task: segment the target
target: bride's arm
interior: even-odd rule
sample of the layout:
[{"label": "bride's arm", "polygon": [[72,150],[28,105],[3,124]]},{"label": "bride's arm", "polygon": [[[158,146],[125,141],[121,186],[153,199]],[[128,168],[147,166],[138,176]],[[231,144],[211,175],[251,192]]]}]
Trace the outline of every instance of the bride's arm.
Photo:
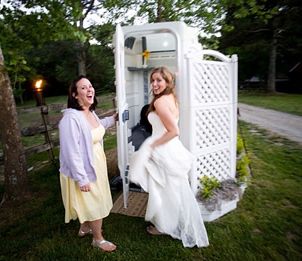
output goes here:
[{"label": "bride's arm", "polygon": [[[165,96],[163,96],[156,100],[154,104],[155,110],[165,127],[167,131],[158,139],[154,141],[151,145],[151,148],[155,148],[155,147],[163,144],[169,141],[175,137],[179,135],[179,129],[177,123],[176,116],[173,114],[173,107],[175,107],[175,102],[173,105],[173,99],[164,95]],[[177,109],[175,108],[174,108],[175,111]]]}]

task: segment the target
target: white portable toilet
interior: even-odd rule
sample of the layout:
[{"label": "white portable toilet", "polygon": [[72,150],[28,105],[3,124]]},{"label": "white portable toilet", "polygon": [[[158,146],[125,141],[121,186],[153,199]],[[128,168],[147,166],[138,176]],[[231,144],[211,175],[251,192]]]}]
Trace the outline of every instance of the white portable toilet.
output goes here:
[{"label": "white portable toilet", "polygon": [[237,106],[237,55],[229,57],[212,50],[203,50],[198,40],[198,31],[182,22],[166,22],[122,27],[117,25],[114,39],[116,80],[116,96],[119,115],[117,130],[118,164],[123,183],[124,207],[127,207],[127,200],[129,192],[129,182],[128,177],[129,159],[134,150],[130,141],[132,128],[139,122],[141,108],[152,100],[149,80],[150,72],[154,67],[165,66],[175,73],[176,79],[176,88],[180,111],[179,127],[181,140],[188,150],[192,152],[196,158],[190,176],[190,183],[194,192],[197,193],[199,186],[199,178],[204,175],[215,177],[221,181],[230,178],[234,180],[236,169]]}]

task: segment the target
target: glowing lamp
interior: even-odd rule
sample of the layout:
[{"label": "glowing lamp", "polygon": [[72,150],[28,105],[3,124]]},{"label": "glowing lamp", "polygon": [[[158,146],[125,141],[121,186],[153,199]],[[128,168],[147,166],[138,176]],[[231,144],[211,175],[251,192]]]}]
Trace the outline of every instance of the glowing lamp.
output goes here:
[{"label": "glowing lamp", "polygon": [[37,80],[35,84],[35,88],[37,92],[41,92],[42,90],[42,88],[43,80]]},{"label": "glowing lamp", "polygon": [[34,87],[35,95],[37,104],[35,105],[40,106],[45,105],[45,103],[43,95],[43,81],[44,80],[40,79],[35,82]]}]

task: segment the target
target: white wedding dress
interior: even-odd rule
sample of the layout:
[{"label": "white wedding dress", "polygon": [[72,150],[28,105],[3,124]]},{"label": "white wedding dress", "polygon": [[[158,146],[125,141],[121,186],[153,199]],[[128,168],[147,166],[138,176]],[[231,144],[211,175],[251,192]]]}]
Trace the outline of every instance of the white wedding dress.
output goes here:
[{"label": "white wedding dress", "polygon": [[194,157],[183,145],[177,136],[165,144],[159,146],[152,150],[150,146],[154,140],[158,139],[166,130],[162,122],[159,117],[155,112],[150,112],[148,117],[153,129],[151,137],[147,138],[138,151],[133,154],[130,161],[130,169],[129,176],[131,181],[141,186],[149,195],[148,203],[146,211],[145,220],[150,222],[155,225],[158,230],[163,233],[168,234],[174,238],[180,239],[185,247],[204,247],[209,245],[207,234],[197,202],[189,184],[188,178],[188,174],[191,168]]}]

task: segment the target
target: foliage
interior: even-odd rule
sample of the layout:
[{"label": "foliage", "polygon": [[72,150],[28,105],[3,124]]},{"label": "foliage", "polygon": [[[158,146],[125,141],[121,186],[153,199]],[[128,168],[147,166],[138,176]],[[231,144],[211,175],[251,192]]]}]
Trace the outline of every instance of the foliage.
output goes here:
[{"label": "foliage", "polygon": [[141,23],[141,21],[149,22],[149,23],[169,21],[183,21],[186,23],[200,28],[200,30],[206,33],[213,34],[219,30],[218,23],[222,18],[222,11],[221,5],[214,0],[205,1],[195,0],[186,1],[186,0],[147,0],[107,0],[104,5],[111,13],[111,17],[113,17],[113,21],[122,21],[126,24]]},{"label": "foliage", "polygon": [[[288,0],[284,1],[278,0],[274,1],[268,0],[258,1],[254,0],[244,1],[240,1],[224,0],[225,5],[226,17],[222,22],[222,36],[220,39],[220,50],[227,53],[237,53],[239,57],[239,80],[244,80],[249,79],[253,76],[257,76],[264,80],[269,79],[270,74],[273,73],[272,68],[276,66],[276,75],[272,75],[274,79],[280,77],[286,77],[290,69],[298,62],[301,56],[302,36],[302,16],[301,18],[302,7],[298,0]],[[275,47],[277,51],[276,60],[272,60],[274,55],[272,51]]]},{"label": "foliage", "polygon": [[[26,78],[31,77],[33,72],[28,65],[26,57],[26,51],[31,48],[31,43],[24,37],[22,37],[25,29],[24,27],[25,19],[22,18],[24,14],[21,10],[17,10],[14,12],[4,7],[0,11],[0,17],[4,16],[6,20],[0,19],[0,32],[1,30],[0,39],[1,46],[5,60],[5,66],[10,76],[13,91],[15,95],[22,98],[23,91],[21,87],[21,83],[25,82]],[[30,18],[27,20],[31,20]]]},{"label": "foliage", "polygon": [[237,160],[236,165],[236,177],[238,182],[247,182],[247,180],[250,175],[249,169],[249,165],[250,161],[247,155],[245,154],[241,155]]},{"label": "foliage", "polygon": [[239,133],[238,135],[237,133],[237,139],[236,148],[236,152],[237,156],[241,154],[243,151],[244,153],[244,143],[242,138]]},{"label": "foliage", "polygon": [[220,186],[221,185],[217,178],[214,177],[204,176],[199,178],[201,184],[200,195],[202,198],[206,199],[211,197],[215,189],[218,189]]},{"label": "foliage", "polygon": [[242,182],[246,183],[247,182],[249,177],[250,177],[250,169],[249,167],[250,161],[247,154],[246,153],[243,139],[240,134],[237,134],[237,147],[236,151],[237,156],[236,165],[236,177],[237,181],[241,183]]},{"label": "foliage", "polygon": [[91,81],[92,81],[97,92],[103,94],[109,92],[115,92],[115,87],[114,83],[115,79],[114,60],[113,52],[111,48],[107,46],[97,45],[93,45],[89,50],[87,60],[88,75]]},{"label": "foliage", "polygon": [[[112,90],[114,86],[113,54],[111,48],[107,45],[112,39],[113,26],[106,24],[103,26],[98,26],[94,24],[89,24],[84,27],[84,21],[89,13],[96,13],[102,6],[101,2],[94,1],[66,1],[58,0],[52,1],[31,0],[27,1],[6,1],[11,5],[5,5],[0,11],[0,40],[11,79],[17,81],[16,93],[21,94],[20,89],[28,88],[31,84],[30,83],[37,74],[41,75],[45,79],[47,83],[45,91],[45,95],[57,95],[67,93],[67,89],[70,81],[76,77],[79,73],[87,74],[86,69],[91,80],[96,83],[100,91]],[[100,41],[95,45],[91,46],[90,41],[97,39]]]},{"label": "foliage", "polygon": [[[258,1],[254,0],[245,1],[217,0],[198,1],[170,0],[166,1],[158,0],[147,1],[143,0],[106,0],[102,1],[84,0],[62,0],[48,1],[42,0],[16,1],[8,0],[10,8],[4,6],[0,12],[0,40],[12,82],[15,87],[15,93],[20,97],[25,88],[28,92],[30,81],[38,74],[42,75],[48,82],[45,91],[47,95],[57,95],[66,93],[69,83],[84,67],[99,91],[112,91],[114,87],[113,55],[111,45],[114,28],[116,23],[127,24],[162,21],[182,21],[199,28],[201,32],[200,40],[204,46],[218,49],[227,54],[237,53],[239,58],[239,79],[243,81],[256,75],[265,80],[268,74],[268,67],[273,33],[277,32],[278,47],[277,74],[285,77],[290,68],[296,64],[301,54],[302,47],[301,7],[296,0],[277,1],[267,0]],[[101,24],[89,22],[89,14],[102,16]]]}]

